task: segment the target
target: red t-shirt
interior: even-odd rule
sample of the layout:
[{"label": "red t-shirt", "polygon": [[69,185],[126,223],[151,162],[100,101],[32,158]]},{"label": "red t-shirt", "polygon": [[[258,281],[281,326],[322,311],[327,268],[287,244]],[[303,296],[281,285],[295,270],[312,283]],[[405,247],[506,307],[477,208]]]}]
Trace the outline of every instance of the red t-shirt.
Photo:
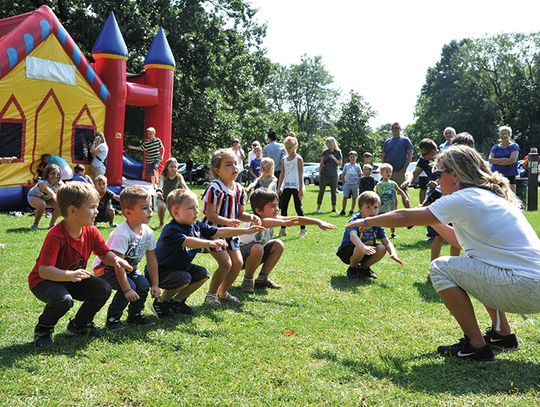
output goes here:
[{"label": "red t-shirt", "polygon": [[64,227],[63,221],[50,230],[46,236],[45,240],[35,265],[28,277],[30,290],[44,280],[39,275],[39,266],[53,266],[63,270],[69,270],[86,269],[88,258],[92,252],[98,256],[103,256],[110,251],[98,230],[95,226],[86,226],[82,227],[82,233],[80,237],[76,238],[71,237],[66,231]]}]

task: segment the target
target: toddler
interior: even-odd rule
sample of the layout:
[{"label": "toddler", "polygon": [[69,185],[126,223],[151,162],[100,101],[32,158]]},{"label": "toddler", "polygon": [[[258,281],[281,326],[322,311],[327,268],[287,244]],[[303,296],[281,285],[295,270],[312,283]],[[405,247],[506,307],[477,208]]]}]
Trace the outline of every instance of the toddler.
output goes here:
[{"label": "toddler", "polygon": [[[381,214],[395,210],[397,207],[397,194],[399,193],[402,197],[403,202],[406,207],[409,207],[410,201],[407,193],[402,190],[395,181],[391,180],[393,169],[392,165],[388,163],[383,163],[380,167],[380,172],[382,179],[376,185],[375,190],[380,198],[380,212]],[[396,238],[395,228],[391,228],[391,238]]]}]

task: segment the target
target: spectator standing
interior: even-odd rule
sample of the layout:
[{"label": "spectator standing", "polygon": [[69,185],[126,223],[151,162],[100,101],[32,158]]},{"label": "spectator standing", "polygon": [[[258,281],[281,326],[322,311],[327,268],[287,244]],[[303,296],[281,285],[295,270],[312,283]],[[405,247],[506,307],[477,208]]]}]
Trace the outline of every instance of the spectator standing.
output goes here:
[{"label": "spectator standing", "polygon": [[106,171],[106,160],[108,155],[109,149],[104,136],[102,132],[97,132],[94,139],[93,143],[89,146],[89,150],[93,157],[91,164],[93,178],[94,178],[100,175],[105,175]]},{"label": "spectator standing", "polygon": [[317,202],[317,213],[320,213],[320,209],[323,199],[326,187],[326,186],[330,186],[331,190],[331,194],[332,212],[336,212],[336,199],[337,201],[336,193],[338,181],[338,168],[342,163],[342,154],[335,137],[329,137],[325,140],[326,148],[323,152],[320,161],[320,177],[319,192]]},{"label": "spectator standing", "polygon": [[281,160],[285,157],[286,153],[283,144],[277,142],[277,135],[275,131],[270,131],[267,136],[267,143],[263,149],[263,157],[270,157],[274,162],[274,175],[278,180],[281,172]]},{"label": "spectator standing", "polygon": [[400,123],[396,122],[391,125],[392,137],[385,140],[382,151],[382,162],[391,164],[393,170],[391,179],[400,185],[405,181],[405,174],[409,164],[412,160],[413,147],[409,138],[400,136],[401,128]]},{"label": "spectator standing", "polygon": [[443,133],[444,139],[445,137],[445,142],[439,145],[439,150],[443,151],[447,149],[452,145],[452,141],[456,136],[456,132],[454,128],[452,127],[448,127],[444,129]]},{"label": "spectator standing", "polygon": [[517,161],[520,149],[518,144],[513,142],[511,139],[512,135],[512,129],[508,126],[503,126],[499,128],[500,142],[492,147],[489,157],[489,161],[491,165],[491,171],[496,171],[509,180],[512,191],[515,192],[516,186],[515,179],[518,174],[517,165]]},{"label": "spectator standing", "polygon": [[246,157],[245,153],[242,148],[239,139],[235,138],[233,141],[232,145],[232,149],[236,157],[236,162],[239,172],[236,181],[237,182],[241,184],[243,180],[244,163],[243,162]]},{"label": "spectator standing", "polygon": [[158,177],[159,177],[158,170],[161,161],[162,161],[164,153],[164,147],[160,139],[156,137],[156,130],[152,127],[148,127],[146,131],[147,139],[139,146],[128,145],[128,149],[146,152],[146,175],[150,178],[152,186],[156,188]]},{"label": "spectator standing", "polygon": [[194,164],[192,159],[189,156],[186,162],[186,177],[190,184],[191,185],[193,184],[192,179],[192,174],[193,166]]}]

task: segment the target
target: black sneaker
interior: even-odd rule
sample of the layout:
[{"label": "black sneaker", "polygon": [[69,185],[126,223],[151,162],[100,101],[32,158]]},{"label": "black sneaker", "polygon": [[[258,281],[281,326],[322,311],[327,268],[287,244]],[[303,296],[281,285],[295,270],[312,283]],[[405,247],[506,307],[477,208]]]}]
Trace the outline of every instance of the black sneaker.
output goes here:
[{"label": "black sneaker", "polygon": [[172,312],[176,314],[193,315],[194,315],[194,312],[192,308],[188,306],[185,302],[185,300],[181,301],[176,300],[172,299],[169,303],[169,307]]},{"label": "black sneaker", "polygon": [[357,268],[358,272],[361,276],[374,279],[378,278],[378,275],[372,271],[372,270],[369,266],[365,266],[360,264]]},{"label": "black sneaker", "polygon": [[115,331],[123,328],[124,326],[120,319],[116,317],[112,316],[107,319],[107,320],[105,324],[106,329],[111,331]]},{"label": "black sneaker", "polygon": [[343,210],[338,214],[341,216],[345,216],[346,214],[345,210]]},{"label": "black sneaker", "polygon": [[444,355],[454,356],[460,359],[467,360],[472,360],[480,362],[490,363],[495,362],[495,356],[490,345],[488,344],[478,349],[473,348],[470,344],[469,340],[466,336],[458,341],[458,343],[446,346],[440,346],[437,348],[437,352]]},{"label": "black sneaker", "polygon": [[169,306],[169,302],[162,302],[157,299],[155,299],[151,305],[150,303],[150,308],[155,317],[158,319],[164,318],[172,315],[172,312]]},{"label": "black sneaker", "polygon": [[484,336],[486,343],[492,346],[494,350],[499,351],[509,351],[518,350],[519,346],[516,335],[512,333],[512,334],[506,336],[502,336],[497,333],[491,326],[485,333]]},{"label": "black sneaker", "polygon": [[132,316],[128,316],[127,320],[128,324],[136,325],[141,326],[147,326],[154,325],[155,321],[149,318],[144,315],[139,313],[140,314],[137,314]]},{"label": "black sneaker", "polygon": [[49,327],[37,324],[34,331],[33,343],[36,348],[46,348],[52,346],[53,343],[52,338],[52,334],[55,327]]},{"label": "black sneaker", "polygon": [[350,209],[349,214],[351,217],[354,213],[354,211],[352,210],[351,211]]},{"label": "black sneaker", "polygon": [[90,322],[83,326],[79,326],[73,321],[75,320],[70,320],[65,333],[69,336],[86,336],[99,337],[103,335],[95,326],[93,322]]},{"label": "black sneaker", "polygon": [[360,272],[360,270],[356,267],[349,267],[347,270],[347,277],[350,279],[364,279],[368,276]]}]

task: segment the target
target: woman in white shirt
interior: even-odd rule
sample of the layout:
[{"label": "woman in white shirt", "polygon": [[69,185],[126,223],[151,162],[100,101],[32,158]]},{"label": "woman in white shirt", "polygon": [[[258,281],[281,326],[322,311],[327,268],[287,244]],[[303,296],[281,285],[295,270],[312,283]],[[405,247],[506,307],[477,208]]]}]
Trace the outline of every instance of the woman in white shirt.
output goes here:
[{"label": "woman in white shirt", "polygon": [[91,153],[93,157],[91,164],[94,178],[100,175],[105,175],[106,169],[105,163],[107,158],[109,149],[104,137],[103,133],[99,132],[95,136],[94,141],[89,148]]},{"label": "woman in white shirt", "polygon": [[[441,257],[432,261],[430,268],[431,280],[435,289],[464,332],[464,337],[455,344],[437,348],[439,353],[480,361],[491,362],[495,360],[492,347],[496,350],[514,350],[518,348],[517,338],[511,331],[505,312],[522,313],[540,313],[540,241],[537,235],[520,210],[520,202],[510,188],[508,180],[496,172],[492,173],[478,152],[468,146],[453,146],[436,157],[434,170],[444,196],[428,207],[397,211],[352,222],[348,226],[367,228],[373,226],[396,227],[412,225],[429,225],[435,228],[440,235],[454,246],[464,248],[464,257]],[[484,334],[480,331],[469,295],[478,299],[486,308],[492,321],[492,327]]]}]

